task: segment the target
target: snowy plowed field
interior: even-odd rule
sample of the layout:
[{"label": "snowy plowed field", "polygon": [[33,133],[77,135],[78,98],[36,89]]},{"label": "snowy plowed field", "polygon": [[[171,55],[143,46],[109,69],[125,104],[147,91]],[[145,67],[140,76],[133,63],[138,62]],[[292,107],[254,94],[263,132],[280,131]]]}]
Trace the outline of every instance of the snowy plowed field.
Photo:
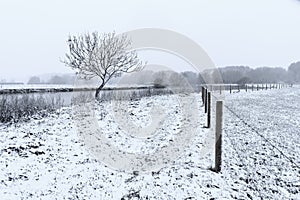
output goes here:
[{"label": "snowy plowed field", "polygon": [[145,97],[138,101],[128,102],[130,119],[145,126],[150,122],[149,113],[153,104],[159,104],[166,112],[166,119],[158,134],[141,145],[135,138],[124,135],[121,129],[113,121],[113,116],[106,111],[112,106],[108,102],[98,105],[95,113],[104,134],[116,146],[132,152],[139,151],[143,152],[145,148],[158,150],[164,146],[168,145],[174,136],[180,132],[181,124],[186,124],[196,129],[197,133],[183,154],[166,167],[147,173],[127,173],[111,169],[104,163],[98,160],[86,147],[82,139],[78,136],[72,108],[70,107],[63,108],[43,119],[33,119],[28,122],[10,125],[0,125],[0,199],[7,199],[178,199],[300,199],[300,145],[299,141],[300,131],[300,87],[277,90],[242,92],[231,94],[226,93],[225,123],[223,134],[223,147],[222,172],[217,174],[210,170],[214,163],[214,143],[208,144],[214,136],[209,136],[210,131],[202,127],[206,125],[206,117],[201,106],[200,95],[196,96],[199,106],[199,116],[193,124],[180,116],[180,107],[176,101],[176,95]]}]

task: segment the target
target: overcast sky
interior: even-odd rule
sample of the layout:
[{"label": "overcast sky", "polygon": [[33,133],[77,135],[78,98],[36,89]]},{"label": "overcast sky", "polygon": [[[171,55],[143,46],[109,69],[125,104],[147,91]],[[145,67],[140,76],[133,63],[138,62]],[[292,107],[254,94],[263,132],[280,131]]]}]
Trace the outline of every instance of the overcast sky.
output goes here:
[{"label": "overcast sky", "polygon": [[152,27],[169,29],[186,35],[202,46],[217,66],[240,65],[245,65],[253,67],[264,66],[278,66],[287,68],[290,63],[300,60],[300,1],[294,0],[198,0],[191,1],[136,0],[104,0],[53,0],[49,1],[35,0],[0,0],[0,80],[4,77],[7,81],[16,80],[23,80],[31,75],[56,72],[60,73],[71,72],[59,60],[67,50],[66,41],[68,34],[78,34],[90,31],[109,32],[114,30],[118,33],[140,28]]}]

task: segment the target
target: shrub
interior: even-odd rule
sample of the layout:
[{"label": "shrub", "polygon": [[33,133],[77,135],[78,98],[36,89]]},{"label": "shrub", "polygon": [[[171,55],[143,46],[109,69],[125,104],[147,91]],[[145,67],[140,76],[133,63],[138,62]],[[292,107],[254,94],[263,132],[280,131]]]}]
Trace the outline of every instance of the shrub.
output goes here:
[{"label": "shrub", "polygon": [[51,97],[47,97],[42,95],[30,94],[32,95],[26,94],[5,94],[0,96],[0,123],[17,122],[21,120],[28,120],[31,116],[36,115],[44,116],[51,112],[52,112],[59,108],[63,106],[63,101],[59,95],[57,98]]}]

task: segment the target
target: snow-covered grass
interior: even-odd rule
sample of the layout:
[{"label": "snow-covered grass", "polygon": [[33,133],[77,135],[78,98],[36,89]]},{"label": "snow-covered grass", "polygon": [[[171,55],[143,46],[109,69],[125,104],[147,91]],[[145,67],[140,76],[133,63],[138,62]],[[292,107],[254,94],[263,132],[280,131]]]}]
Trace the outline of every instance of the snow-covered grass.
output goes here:
[{"label": "snow-covered grass", "polygon": [[[24,122],[8,126],[0,125],[0,193],[1,199],[123,199],[252,199],[299,199],[300,184],[299,175],[299,168],[295,166],[274,147],[279,149],[299,166],[300,162],[299,153],[299,102],[300,92],[299,88],[283,88],[285,89],[226,94],[226,105],[234,111],[252,127],[272,142],[267,142],[225,108],[225,123],[223,137],[223,148],[222,169],[221,173],[214,173],[210,169],[213,165],[213,145],[208,150],[207,155],[203,156],[203,147],[207,147],[207,135],[210,131],[204,128],[206,121],[206,116],[203,112],[200,101],[200,95],[196,95],[199,105],[199,117],[195,123],[190,125],[197,129],[197,134],[187,149],[175,160],[169,165],[160,170],[147,173],[136,173],[130,174],[114,170],[108,167],[94,156],[86,147],[82,139],[78,136],[73,114],[71,107],[66,107],[58,110],[46,118]],[[126,136],[116,124],[111,113],[111,102],[102,102],[97,108],[95,113],[104,134],[115,146],[132,152],[141,151],[149,147],[158,149],[165,145],[180,131],[180,125],[188,122],[180,117],[180,107],[176,101],[176,95],[144,97],[140,100],[128,102],[129,119],[145,127],[150,123],[149,113],[153,104],[159,104],[166,111],[166,119],[162,130],[151,140],[139,144],[132,136]]]},{"label": "snow-covered grass", "polygon": [[49,113],[54,111],[58,108],[62,107],[63,101],[58,94],[57,98],[40,95],[25,94],[15,95],[2,94],[0,97],[0,123],[15,123],[21,120],[27,121],[32,117],[45,117]]},{"label": "snow-covered grass", "polygon": [[224,163],[224,170],[229,172],[232,177],[236,177],[236,181],[248,184],[242,189],[256,191],[254,196],[271,199],[295,199],[300,198],[299,194],[300,190],[300,145],[299,140],[300,114],[299,110],[300,106],[300,87],[286,88],[278,90],[267,90],[256,92],[243,92],[227,95],[226,100],[226,105],[229,109],[225,108],[226,112],[226,125],[224,131],[224,160],[230,160],[230,163]]}]

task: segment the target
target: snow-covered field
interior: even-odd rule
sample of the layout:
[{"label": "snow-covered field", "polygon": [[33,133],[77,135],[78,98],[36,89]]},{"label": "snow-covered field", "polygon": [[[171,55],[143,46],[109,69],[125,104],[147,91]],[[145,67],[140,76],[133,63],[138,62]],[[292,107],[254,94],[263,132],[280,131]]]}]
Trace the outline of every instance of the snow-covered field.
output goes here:
[{"label": "snow-covered field", "polygon": [[225,121],[223,137],[223,147],[222,172],[217,174],[210,170],[213,165],[214,152],[213,143],[209,147],[207,137],[210,131],[203,127],[206,123],[206,117],[201,106],[200,95],[195,95],[199,105],[199,116],[196,121],[187,120],[180,115],[181,111],[176,95],[145,97],[138,101],[128,102],[129,119],[145,127],[152,121],[149,115],[152,105],[159,104],[165,112],[165,120],[157,134],[141,144],[134,138],[123,133],[121,128],[115,124],[110,103],[106,102],[98,105],[95,114],[102,132],[116,147],[133,152],[158,149],[170,144],[172,140],[180,131],[183,123],[195,129],[197,133],[180,157],[161,169],[144,173],[128,173],[112,169],[97,159],[86,147],[81,137],[77,133],[76,124],[78,120],[70,107],[63,108],[43,119],[34,119],[29,122],[7,126],[0,124],[0,199],[154,199],[300,199],[300,155],[299,137],[300,117],[300,88],[283,88],[283,89],[226,94],[226,106],[239,115],[247,125],[225,108]]},{"label": "snow-covered field", "polygon": [[236,181],[242,183],[249,182],[247,186],[242,187],[246,190],[254,190],[258,191],[255,196],[271,199],[300,199],[300,126],[300,86],[292,88],[286,88],[278,90],[267,90],[249,93],[242,92],[229,95],[226,96],[226,104],[230,111],[226,107],[226,125],[224,131],[224,160],[230,160],[229,164],[225,162],[223,170],[231,174],[231,176],[236,177]]}]

